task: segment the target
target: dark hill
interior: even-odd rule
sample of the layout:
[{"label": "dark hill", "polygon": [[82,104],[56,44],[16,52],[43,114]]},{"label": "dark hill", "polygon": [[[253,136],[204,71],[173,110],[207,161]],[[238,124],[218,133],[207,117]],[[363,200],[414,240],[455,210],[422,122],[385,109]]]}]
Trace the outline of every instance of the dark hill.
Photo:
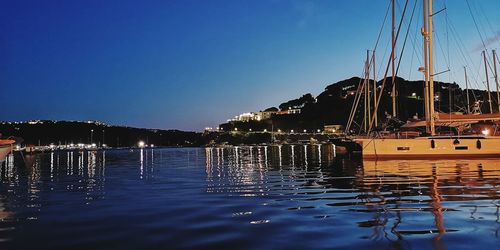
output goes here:
[{"label": "dark hill", "polygon": [[[226,130],[231,130],[236,127],[243,130],[251,129],[256,130],[266,129],[269,130],[274,129],[289,130],[293,129],[297,131],[323,129],[324,125],[330,125],[334,124],[345,125],[352,108],[356,91],[362,79],[355,77],[344,80],[328,85],[323,92],[314,99],[311,94],[305,94],[300,98],[288,101],[283,103],[279,106],[282,111],[288,108],[301,108],[300,114],[282,114],[273,115],[271,119],[258,122],[254,121],[250,122],[232,122],[219,125]],[[423,98],[424,88],[424,81],[409,81],[397,76],[396,83],[398,96],[397,103],[398,118],[405,121],[414,116],[423,117],[424,113],[424,102]],[[460,88],[458,84],[454,83],[435,82],[435,93],[437,97],[435,105],[437,110],[444,112],[455,112],[459,111],[464,112],[466,105],[465,91]],[[382,122],[386,119],[387,115],[392,113],[392,100],[390,93],[392,88],[391,79],[388,77],[383,93],[378,112],[379,120]],[[470,90],[471,108],[475,100],[473,96],[476,96],[478,100],[487,100],[487,92],[480,90]],[[487,102],[485,101],[482,106],[482,112],[489,112]],[[363,110],[358,107],[357,120],[360,121]],[[382,80],[377,82],[378,90],[381,91]],[[370,85],[373,86],[373,81],[370,81]],[[491,96],[497,96],[493,92]],[[496,108],[496,100],[494,105]]]}]

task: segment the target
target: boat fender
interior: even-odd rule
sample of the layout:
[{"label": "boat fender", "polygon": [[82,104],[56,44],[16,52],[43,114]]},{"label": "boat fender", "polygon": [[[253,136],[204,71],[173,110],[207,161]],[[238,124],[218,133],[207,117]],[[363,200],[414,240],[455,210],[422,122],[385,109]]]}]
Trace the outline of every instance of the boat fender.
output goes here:
[{"label": "boat fender", "polygon": [[481,141],[478,139],[476,142],[476,147],[479,149],[481,149],[482,145],[481,146]]},{"label": "boat fender", "polygon": [[433,148],[434,150],[435,146],[435,141],[433,140],[431,140],[431,148]]},{"label": "boat fender", "polygon": [[460,141],[457,139],[456,138],[453,142],[454,145],[460,144]]}]

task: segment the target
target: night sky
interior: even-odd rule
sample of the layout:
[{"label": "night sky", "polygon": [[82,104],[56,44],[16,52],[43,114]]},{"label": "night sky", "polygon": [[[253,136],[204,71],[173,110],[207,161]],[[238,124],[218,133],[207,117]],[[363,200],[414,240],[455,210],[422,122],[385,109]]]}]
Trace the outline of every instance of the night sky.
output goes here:
[{"label": "night sky", "polygon": [[[153,1],[103,0],[87,1],[46,0],[42,1],[0,0],[0,120],[11,121],[38,119],[73,120],[98,120],[111,124],[163,129],[200,130],[207,126],[214,126],[240,113],[262,110],[306,93],[319,94],[327,85],[343,79],[361,75],[366,49],[373,48],[388,6],[389,0],[340,1],[244,0],[211,0]],[[436,0],[434,10],[440,10],[446,5],[447,11],[436,16],[436,73],[450,68],[450,72],[439,76],[438,80],[463,82],[464,58],[458,49],[458,43],[470,59],[473,87],[483,88],[484,77],[481,62],[482,38],[489,50],[499,47],[500,25],[500,0],[468,0],[482,36],[476,30],[465,0],[448,1]],[[417,71],[421,58],[421,37],[418,32],[422,22],[421,5],[419,0],[399,76],[419,80],[423,75]],[[386,25],[377,53],[378,67],[382,69],[388,55],[389,26]],[[398,0],[397,13],[401,13],[405,1]],[[408,8],[410,15],[415,0],[410,0]]]}]

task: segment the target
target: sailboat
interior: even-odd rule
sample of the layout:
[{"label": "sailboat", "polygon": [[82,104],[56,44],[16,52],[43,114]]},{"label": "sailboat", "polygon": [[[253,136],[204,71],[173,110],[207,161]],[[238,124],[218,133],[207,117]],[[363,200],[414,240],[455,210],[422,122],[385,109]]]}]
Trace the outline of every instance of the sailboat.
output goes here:
[{"label": "sailboat", "polygon": [[7,155],[11,153],[13,149],[13,147],[16,141],[15,140],[5,139],[0,139],[0,163],[4,161]]},{"label": "sailboat", "polygon": [[[418,136],[414,138],[378,138],[360,137],[354,138],[355,142],[361,145],[362,149],[362,157],[366,159],[403,158],[445,158],[500,157],[500,137],[489,135],[493,131],[484,130],[480,135],[445,136],[436,134],[436,124],[449,123],[453,122],[460,123],[472,123],[482,121],[496,121],[500,120],[500,114],[468,114],[464,115],[446,114],[436,112],[434,106],[435,99],[434,88],[433,55],[433,20],[432,0],[423,0],[423,8],[424,24],[422,29],[422,33],[424,41],[424,66],[418,69],[424,73],[425,85],[425,123],[429,136]],[[377,104],[374,113],[377,112]]]}]

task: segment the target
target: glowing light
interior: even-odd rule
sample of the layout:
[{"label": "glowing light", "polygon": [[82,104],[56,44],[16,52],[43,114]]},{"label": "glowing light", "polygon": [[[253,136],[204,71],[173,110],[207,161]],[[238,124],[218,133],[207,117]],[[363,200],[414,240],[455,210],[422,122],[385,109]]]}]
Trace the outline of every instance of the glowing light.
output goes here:
[{"label": "glowing light", "polygon": [[482,134],[486,136],[489,135],[489,130],[488,129],[484,129],[483,131],[482,129]]},{"label": "glowing light", "polygon": [[294,133],[294,130],[291,130],[291,133]]},{"label": "glowing light", "polygon": [[249,129],[250,133],[252,130],[253,129]]},{"label": "glowing light", "polygon": [[138,145],[140,148],[144,148],[145,146],[145,142],[144,141],[140,141],[139,140]]},{"label": "glowing light", "polygon": [[302,131],[305,133],[308,131],[305,129]]},{"label": "glowing light", "polygon": [[322,131],[319,129],[317,129],[318,134],[320,132]]},{"label": "glowing light", "polygon": [[278,133],[281,133],[281,131],[282,130],[278,129]]},{"label": "glowing light", "polygon": [[267,132],[267,129],[264,129],[263,132]]},{"label": "glowing light", "polygon": [[236,128],[233,129],[236,131],[238,131],[238,129]]}]

